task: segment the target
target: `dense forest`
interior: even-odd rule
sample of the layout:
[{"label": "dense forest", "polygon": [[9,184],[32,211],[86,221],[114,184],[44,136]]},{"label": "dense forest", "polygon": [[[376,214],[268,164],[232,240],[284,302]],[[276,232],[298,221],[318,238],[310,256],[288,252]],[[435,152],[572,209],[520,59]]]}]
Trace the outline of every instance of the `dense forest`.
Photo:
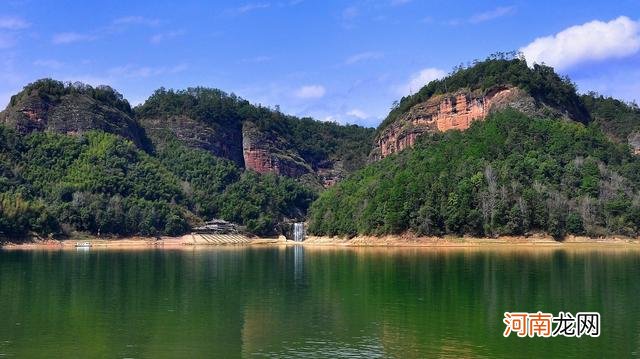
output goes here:
[{"label": "dense forest", "polygon": [[408,231],[421,235],[467,234],[477,236],[519,235],[534,232],[545,232],[562,239],[566,234],[582,234],[591,236],[618,235],[637,236],[640,229],[640,159],[631,155],[628,146],[610,141],[596,125],[588,126],[575,122],[530,118],[511,109],[494,115],[484,121],[475,122],[466,132],[453,131],[424,136],[415,147],[384,159],[357,172],[348,179],[321,194],[310,211],[310,232],[323,235],[392,234]]},{"label": "dense forest", "polygon": [[244,173],[232,163],[200,150],[189,149],[178,145],[164,150],[157,156],[151,156],[120,137],[99,131],[89,132],[80,137],[74,137],[50,133],[37,133],[21,136],[0,125],[0,234],[6,237],[21,237],[32,231],[44,236],[68,234],[78,231],[100,234],[133,235],[180,235],[203,220],[217,216],[245,225],[250,232],[263,235],[276,234],[277,224],[285,218],[302,218],[316,194],[290,178]]},{"label": "dense forest", "polygon": [[334,163],[340,163],[339,172],[343,175],[365,165],[374,130],[357,126],[345,126],[289,116],[216,89],[198,87],[185,90],[158,90],[143,104],[133,109],[120,93],[107,86],[94,87],[80,83],[66,83],[45,78],[28,85],[12,99],[0,116],[0,194],[0,237],[13,238],[35,234],[43,236],[71,235],[78,232],[106,235],[180,235],[211,218],[221,218],[245,226],[248,232],[260,235],[274,235],[282,232],[281,224],[293,220],[303,220],[311,203],[317,196],[321,183],[313,171],[304,179],[247,171],[242,160],[243,124],[250,121],[269,140],[267,149],[302,159],[315,168],[333,169]]},{"label": "dense forest", "polygon": [[593,123],[598,126],[613,139],[622,143],[629,143],[635,148],[640,148],[640,109],[636,103],[627,103],[610,97],[606,97],[593,92],[591,92],[580,97],[593,118]]}]

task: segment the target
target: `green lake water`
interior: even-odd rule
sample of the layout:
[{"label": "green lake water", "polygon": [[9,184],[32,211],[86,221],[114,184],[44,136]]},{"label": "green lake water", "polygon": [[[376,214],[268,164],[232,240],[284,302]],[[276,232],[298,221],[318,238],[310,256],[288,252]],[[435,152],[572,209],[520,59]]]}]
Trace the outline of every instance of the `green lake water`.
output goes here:
[{"label": "green lake water", "polygon": [[[624,249],[415,249],[275,247],[237,247],[204,249],[119,251],[115,250],[49,251],[0,250],[0,357],[34,358],[38,357],[91,358],[181,358],[294,357],[347,358],[351,357],[428,358],[598,357],[621,358],[640,356],[640,251]],[[504,338],[503,312],[508,311],[538,312],[601,312],[601,335],[597,338]]]}]

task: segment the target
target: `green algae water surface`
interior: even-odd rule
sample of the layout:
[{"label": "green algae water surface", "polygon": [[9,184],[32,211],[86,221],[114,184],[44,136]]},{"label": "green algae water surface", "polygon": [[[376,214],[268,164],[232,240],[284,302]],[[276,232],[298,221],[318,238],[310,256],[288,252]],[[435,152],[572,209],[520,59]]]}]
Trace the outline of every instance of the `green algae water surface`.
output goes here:
[{"label": "green algae water surface", "polygon": [[[22,358],[42,357],[89,358],[231,358],[240,357],[383,358],[471,357],[502,358],[525,357],[604,357],[617,358],[638,356],[640,352],[640,251],[627,249],[438,249],[316,248],[290,247],[245,247],[201,249],[120,251],[116,250],[62,251],[0,250],[0,356]],[[601,313],[601,333],[599,338],[533,338],[503,337],[505,311],[534,312],[538,310],[551,313],[593,311]]]}]

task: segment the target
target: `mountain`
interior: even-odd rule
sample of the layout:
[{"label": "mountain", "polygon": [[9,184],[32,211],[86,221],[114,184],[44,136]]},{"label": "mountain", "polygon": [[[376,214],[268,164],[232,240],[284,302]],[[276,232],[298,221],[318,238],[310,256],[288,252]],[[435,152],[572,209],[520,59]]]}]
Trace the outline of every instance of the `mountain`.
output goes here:
[{"label": "mountain", "polygon": [[594,124],[600,127],[611,139],[620,143],[627,143],[633,150],[635,154],[640,155],[640,109],[637,104],[633,103],[629,104],[613,98],[603,96],[592,92],[582,96],[582,100],[591,115]]},{"label": "mountain", "polygon": [[254,105],[234,95],[229,95],[219,90],[204,88],[190,88],[179,91],[160,89],[135,110],[137,117],[156,146],[162,147],[167,140],[175,139],[189,148],[201,148],[219,157],[231,160],[239,166],[260,173],[273,173],[329,186],[365,164],[375,130],[353,125],[347,126],[284,115],[280,111]]},{"label": "mountain", "polygon": [[507,54],[499,54],[481,62],[476,62],[469,68],[459,67],[444,79],[433,81],[413,95],[404,97],[396,104],[387,117],[377,129],[374,148],[371,154],[372,159],[379,159],[412,146],[420,135],[454,129],[464,130],[468,128],[474,120],[482,120],[492,113],[510,107],[534,117],[560,118],[586,123],[590,121],[590,114],[578,95],[574,86],[569,79],[558,76],[550,67],[539,65],[528,67],[526,61],[520,58],[512,58]]},{"label": "mountain", "polygon": [[0,237],[71,235],[78,232],[118,235],[178,235],[210,218],[221,218],[245,226],[250,232],[261,235],[281,234],[288,222],[309,220],[309,232],[326,235],[391,234],[409,232],[421,235],[465,234],[488,236],[545,232],[560,238],[567,234],[638,236],[640,232],[640,156],[640,110],[638,106],[591,93],[579,96],[570,80],[559,76],[547,66],[528,66],[523,59],[495,56],[466,68],[456,68],[449,77],[432,82],[413,95],[401,99],[377,129],[341,125],[290,116],[215,89],[157,90],[147,101],[133,109],[119,93],[109,87],[64,83],[47,79],[27,85],[0,114]]},{"label": "mountain", "polygon": [[490,115],[483,121],[476,121],[465,131],[448,131],[424,135],[416,141],[413,147],[371,164],[321,194],[311,207],[309,232],[320,235],[379,235],[409,232],[419,235],[469,235],[478,236],[521,235],[543,231],[561,239],[567,234],[598,236],[616,235],[637,236],[640,232],[640,158],[632,155],[627,146],[611,141],[597,126],[586,126],[577,122],[532,118],[511,108]]},{"label": "mountain", "polygon": [[343,126],[290,116],[262,107],[215,89],[196,88],[180,91],[159,89],[143,104],[133,109],[119,93],[107,86],[94,87],[78,83],[73,84],[44,79],[28,85],[12,98],[8,106],[0,115],[0,237],[14,238],[34,233],[41,235],[68,235],[78,232],[118,235],[178,235],[213,217],[233,221],[260,235],[274,235],[283,232],[282,223],[304,220],[309,206],[323,185],[329,186],[366,163],[374,130],[355,126]]},{"label": "mountain", "polygon": [[523,235],[538,232],[548,233],[559,239],[568,234],[595,236],[638,236],[640,232],[640,158],[636,155],[640,138],[640,112],[636,105],[593,94],[579,96],[570,80],[559,76],[549,67],[537,65],[529,67],[523,59],[495,56],[466,68],[458,68],[446,78],[431,82],[414,95],[403,98],[393,109],[377,130],[372,158],[376,160],[319,196],[310,209],[309,232],[320,235],[376,235],[410,233],[417,235],[471,235],[478,236]]},{"label": "mountain", "polygon": [[19,93],[11,97],[10,103],[4,111],[0,113],[0,122],[22,134],[26,134],[36,131],[46,131],[73,135],[93,130],[100,130],[118,135],[130,140],[139,147],[148,150],[150,144],[143,129],[135,119],[135,115],[128,102],[122,95],[108,86],[93,87],[80,83],[65,83],[49,79],[42,79],[28,85]]}]

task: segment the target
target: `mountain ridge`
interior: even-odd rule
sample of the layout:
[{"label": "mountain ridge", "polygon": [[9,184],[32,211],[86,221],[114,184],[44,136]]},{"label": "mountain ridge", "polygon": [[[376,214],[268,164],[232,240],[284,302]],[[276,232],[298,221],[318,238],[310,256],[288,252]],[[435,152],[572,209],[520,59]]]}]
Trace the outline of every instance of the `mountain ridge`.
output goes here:
[{"label": "mountain ridge", "polygon": [[[283,234],[288,223],[310,219],[310,231],[321,234],[390,233],[406,230],[435,235],[469,233],[488,236],[544,230],[560,237],[565,233],[596,235],[638,233],[638,159],[629,152],[640,153],[640,110],[637,105],[590,93],[579,96],[573,84],[545,66],[528,67],[523,59],[500,56],[454,71],[451,76],[433,82],[397,103],[378,129],[322,122],[283,114],[279,110],[258,106],[220,90],[200,87],[177,90],[160,89],[135,109],[111,87],[64,83],[48,79],[36,81],[14,96],[0,116],[0,236],[23,235],[31,231],[45,236],[82,232],[122,235],[180,234],[213,217],[235,222],[260,235]],[[490,198],[504,205],[479,213]],[[533,203],[536,198],[544,199],[542,208]],[[525,184],[539,193],[521,190]],[[559,215],[560,209],[567,209],[570,216]],[[495,216],[511,219],[495,222]]]}]

